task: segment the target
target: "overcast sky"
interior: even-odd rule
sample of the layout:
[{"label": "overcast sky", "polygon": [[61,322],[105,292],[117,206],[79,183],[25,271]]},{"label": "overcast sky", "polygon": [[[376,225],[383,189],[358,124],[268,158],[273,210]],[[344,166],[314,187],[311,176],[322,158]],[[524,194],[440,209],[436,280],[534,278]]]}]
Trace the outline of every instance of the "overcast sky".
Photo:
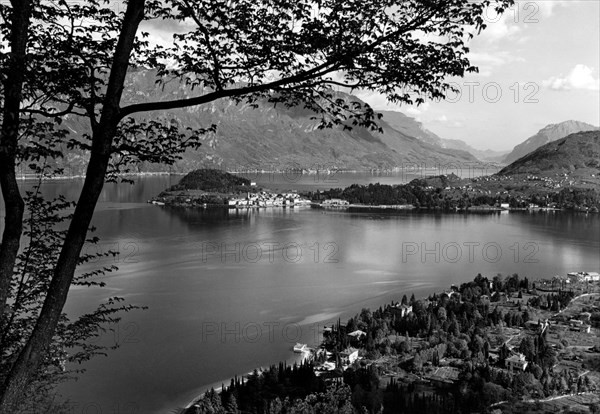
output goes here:
[{"label": "overcast sky", "polygon": [[470,44],[472,63],[479,67],[480,73],[456,80],[462,90],[461,96],[453,94],[444,102],[429,102],[419,107],[389,106],[381,96],[358,94],[377,109],[399,110],[423,122],[424,126],[443,138],[460,139],[479,149],[507,150],[534,134],[546,125],[572,119],[600,125],[599,69],[600,63],[600,4],[599,0],[563,1],[520,1],[500,18],[489,14],[487,30]]}]

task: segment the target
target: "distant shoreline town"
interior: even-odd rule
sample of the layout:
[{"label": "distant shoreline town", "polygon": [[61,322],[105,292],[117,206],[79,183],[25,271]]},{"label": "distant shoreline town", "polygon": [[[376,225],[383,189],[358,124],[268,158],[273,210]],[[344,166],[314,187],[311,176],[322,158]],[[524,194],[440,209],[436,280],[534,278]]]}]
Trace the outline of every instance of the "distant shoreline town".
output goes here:
[{"label": "distant shoreline town", "polygon": [[417,178],[406,184],[390,185],[384,184],[352,185],[343,189],[333,188],[328,190],[273,192],[267,189],[258,187],[250,180],[217,170],[197,170],[182,178],[181,182],[150,200],[151,204],[184,207],[217,208],[259,208],[278,207],[291,208],[301,206],[329,209],[346,209],[350,211],[371,210],[428,210],[481,212],[498,211],[556,211],[565,210],[597,213],[600,209],[600,193],[594,188],[571,187],[572,181],[565,175],[556,178],[528,175],[522,178],[501,176],[480,177],[473,179],[462,179],[454,174]]}]

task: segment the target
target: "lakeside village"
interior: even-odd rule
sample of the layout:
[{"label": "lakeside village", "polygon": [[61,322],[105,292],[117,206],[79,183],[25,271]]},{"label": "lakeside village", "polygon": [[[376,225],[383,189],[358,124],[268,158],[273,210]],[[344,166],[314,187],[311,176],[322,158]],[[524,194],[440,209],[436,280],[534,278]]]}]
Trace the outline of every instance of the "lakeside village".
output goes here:
[{"label": "lakeside village", "polygon": [[161,206],[166,204],[180,206],[189,206],[194,205],[202,207],[213,207],[215,206],[233,208],[256,208],[279,207],[284,207],[291,208],[301,206],[310,206],[312,201],[302,197],[296,192],[273,193],[266,191],[262,191],[258,193],[252,193],[248,192],[245,196],[239,195],[224,197],[222,203],[217,204],[204,202],[202,198],[185,197],[179,200],[164,198],[154,199],[150,201],[153,204]]},{"label": "lakeside village", "polygon": [[557,186],[532,175],[518,185],[499,176],[483,177],[467,180],[461,179],[454,174],[415,179],[404,185],[371,184],[365,185],[353,184],[343,189],[337,188],[299,193],[295,191],[275,192],[259,187],[250,180],[217,170],[197,170],[182,178],[181,182],[148,201],[157,205],[206,208],[213,207],[236,209],[265,208],[279,207],[288,208],[309,206],[314,208],[360,210],[368,209],[391,210],[405,210],[418,209],[452,211],[568,210],[598,213],[600,209],[600,193],[594,188],[562,187],[559,191]]},{"label": "lakeside village", "polygon": [[374,310],[364,309],[344,325],[340,321],[323,329],[323,341],[317,349],[310,349],[304,344],[296,344],[293,351],[305,353],[304,362],[290,366],[283,363],[249,373],[245,378],[237,377],[219,391],[210,390],[183,410],[183,414],[218,413],[425,413],[600,413],[600,274],[595,272],[575,272],[533,282],[516,274],[505,277],[498,275],[490,279],[479,274],[474,280],[422,299],[404,296],[400,300]]}]

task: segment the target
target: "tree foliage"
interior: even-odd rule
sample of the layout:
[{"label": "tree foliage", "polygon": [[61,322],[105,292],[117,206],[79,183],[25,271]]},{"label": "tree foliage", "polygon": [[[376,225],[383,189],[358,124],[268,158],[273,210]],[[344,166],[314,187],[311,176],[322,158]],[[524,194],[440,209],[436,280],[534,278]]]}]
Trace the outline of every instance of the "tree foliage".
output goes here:
[{"label": "tree foliage", "polygon": [[[17,257],[9,294],[9,305],[5,311],[6,323],[2,332],[1,342],[3,346],[0,361],[0,380],[4,380],[7,373],[29,338],[41,310],[56,261],[66,233],[60,226],[69,220],[73,203],[61,196],[52,200],[46,200],[41,194],[41,179],[33,188],[25,193],[26,216],[24,222],[24,236],[27,240],[26,248]],[[140,307],[125,304],[122,298],[110,297],[91,312],[73,318],[62,312],[52,343],[44,351],[43,358],[35,376],[21,396],[28,410],[43,410],[53,399],[53,388],[57,383],[71,379],[84,371],[80,368],[73,368],[97,355],[106,355],[109,349],[115,349],[119,344],[109,345],[100,344],[95,339],[120,320],[120,314]],[[111,264],[100,268],[86,264],[93,263],[99,259],[114,257],[118,252],[110,251],[82,255],[78,263],[83,267],[72,281],[72,285],[84,287],[103,287],[105,283],[97,280],[106,274],[116,271],[117,267]],[[95,244],[100,240],[93,236],[86,241],[90,244]]]},{"label": "tree foliage", "polygon": [[[59,331],[62,311],[75,275],[95,207],[105,181],[113,179],[139,161],[173,163],[186,149],[200,147],[202,136],[214,130],[214,125],[193,132],[171,122],[167,110],[209,103],[222,97],[255,105],[260,98],[276,105],[301,106],[315,113],[321,127],[376,127],[377,114],[366,104],[351,101],[336,93],[333,88],[358,89],[381,93],[395,103],[422,103],[426,99],[440,99],[452,87],[446,78],[477,70],[467,60],[468,40],[485,27],[484,14],[489,6],[502,13],[512,0],[358,1],[220,0],[130,0],[124,3],[94,0],[79,2],[36,0],[15,0],[0,3],[0,184],[6,208],[0,256],[0,330],[6,332],[11,312],[6,312],[22,237],[25,204],[17,184],[16,169],[21,163],[38,165],[65,154],[67,150],[80,150],[88,160],[84,184],[52,264],[39,298],[43,303],[29,335],[17,357],[8,361],[0,392],[0,412],[10,412],[27,385],[36,377],[47,351]],[[167,82],[180,82],[186,93],[171,100],[157,100],[128,90],[128,79],[139,70],[150,71],[158,89]],[[87,125],[90,135],[72,136],[61,124],[67,116]],[[151,29],[159,25],[175,27],[172,42],[163,44],[150,36]],[[164,111],[147,120],[141,116],[151,111]]]}]

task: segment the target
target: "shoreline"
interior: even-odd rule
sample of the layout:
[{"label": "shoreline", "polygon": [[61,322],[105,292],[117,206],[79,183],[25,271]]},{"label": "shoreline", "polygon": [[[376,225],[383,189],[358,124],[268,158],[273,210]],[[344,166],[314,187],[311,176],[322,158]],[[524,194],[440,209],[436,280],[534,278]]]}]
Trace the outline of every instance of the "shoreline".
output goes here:
[{"label": "shoreline", "polygon": [[413,205],[365,205],[359,204],[337,205],[324,205],[321,203],[301,203],[294,205],[270,205],[264,206],[260,205],[236,206],[221,204],[209,204],[205,203],[201,205],[190,203],[172,203],[150,199],[146,203],[161,207],[165,206],[169,207],[184,208],[216,209],[229,210],[255,210],[277,208],[303,209],[308,208],[318,209],[326,211],[362,212],[367,211],[388,211],[433,212],[456,213],[498,213],[521,212],[564,212],[589,213],[598,213],[598,211],[591,210],[569,209],[548,207],[528,208],[506,208],[479,206],[473,206],[464,208],[441,209],[425,207],[417,207]]},{"label": "shoreline", "polygon": [[[440,170],[440,166],[428,167],[420,165],[418,170],[411,169],[408,171],[403,167],[399,167],[379,169],[335,169],[317,170],[300,168],[296,169],[292,168],[279,170],[266,170],[258,169],[236,170],[237,169],[230,170],[224,169],[223,172],[240,175],[279,174],[283,175],[292,173],[304,176],[323,175],[350,174],[397,174],[399,173],[408,174],[415,177],[432,177],[428,172],[434,173]],[[157,172],[135,172],[120,174],[116,176],[123,177],[136,177],[151,176],[174,175],[186,175],[192,171],[183,172],[155,171]],[[75,180],[85,178],[85,174],[79,174],[75,175],[60,175],[49,177],[45,177],[44,180]],[[31,173],[17,174],[16,179],[20,181],[30,181],[39,179],[38,175]],[[463,178],[476,178],[469,176]],[[205,169],[211,167],[201,167]],[[221,168],[213,168],[219,170]]]},{"label": "shoreline", "polygon": [[[148,172],[136,173],[118,174],[117,177],[138,177],[153,176],[176,175],[184,175],[187,173],[173,172],[169,172],[164,171],[160,172]],[[67,176],[63,175],[52,176],[50,177],[43,177],[43,181],[47,180],[50,181],[59,181],[78,180],[85,179],[86,175],[82,174],[80,175],[71,175]],[[20,181],[39,181],[40,177],[35,174],[20,174],[22,175],[17,175],[16,179]]]},{"label": "shoreline", "polygon": [[[218,393],[222,392],[223,388],[228,386],[232,379],[236,377],[240,379],[242,383],[246,383],[248,375],[252,374],[254,370],[243,374],[238,374],[224,380],[219,381],[200,387],[204,390],[198,394],[191,400],[186,404],[183,407],[177,414],[183,414],[195,404],[204,397],[204,395],[212,389]],[[310,359],[312,354],[312,348],[311,351],[303,352],[301,354],[301,358],[300,363],[303,363]],[[254,369],[261,373],[265,368],[261,366]],[[294,358],[291,358],[284,362],[288,363]],[[220,384],[218,383],[222,384],[215,388],[214,385]],[[298,361],[294,361],[294,363],[298,363]]]}]

